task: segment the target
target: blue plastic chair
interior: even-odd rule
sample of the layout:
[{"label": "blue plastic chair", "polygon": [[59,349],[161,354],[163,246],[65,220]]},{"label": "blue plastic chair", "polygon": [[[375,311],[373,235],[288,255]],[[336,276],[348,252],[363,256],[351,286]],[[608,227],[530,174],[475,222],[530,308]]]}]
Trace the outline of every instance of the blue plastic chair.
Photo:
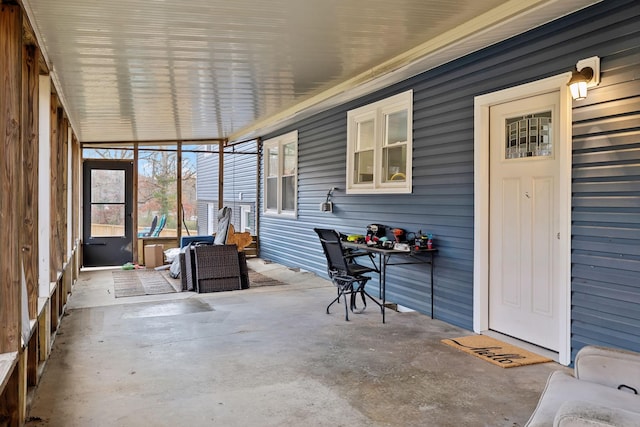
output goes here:
[{"label": "blue plastic chair", "polygon": [[146,228],[139,232],[138,233],[138,238],[145,237],[149,237],[155,230],[158,222],[158,218],[156,214],[153,219],[151,223],[150,227]]},{"label": "blue plastic chair", "polygon": [[159,237],[160,234],[164,227],[166,223],[166,215],[163,214],[160,218],[160,219],[156,228],[151,234],[150,232],[150,237]]}]

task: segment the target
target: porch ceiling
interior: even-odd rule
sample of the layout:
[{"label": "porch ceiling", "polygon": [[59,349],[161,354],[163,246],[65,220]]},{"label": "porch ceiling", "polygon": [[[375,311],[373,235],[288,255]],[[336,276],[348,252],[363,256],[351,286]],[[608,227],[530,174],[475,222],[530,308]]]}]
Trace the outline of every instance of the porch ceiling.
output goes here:
[{"label": "porch ceiling", "polygon": [[402,0],[393,2],[378,0],[186,0],[178,2],[162,0],[116,0],[108,2],[93,0],[22,0],[55,84],[79,140],[87,142],[190,140],[217,138],[235,139],[258,136],[279,125],[405,78],[591,4],[593,0]]}]

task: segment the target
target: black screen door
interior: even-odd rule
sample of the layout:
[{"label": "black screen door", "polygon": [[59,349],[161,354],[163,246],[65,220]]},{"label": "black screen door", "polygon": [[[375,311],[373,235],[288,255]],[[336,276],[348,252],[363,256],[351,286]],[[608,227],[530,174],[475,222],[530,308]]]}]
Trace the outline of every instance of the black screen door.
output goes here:
[{"label": "black screen door", "polygon": [[133,223],[132,219],[133,197],[133,163],[129,161],[105,160],[88,160],[84,162],[83,181],[83,265],[88,267],[121,265],[133,260],[132,244],[133,240]]}]

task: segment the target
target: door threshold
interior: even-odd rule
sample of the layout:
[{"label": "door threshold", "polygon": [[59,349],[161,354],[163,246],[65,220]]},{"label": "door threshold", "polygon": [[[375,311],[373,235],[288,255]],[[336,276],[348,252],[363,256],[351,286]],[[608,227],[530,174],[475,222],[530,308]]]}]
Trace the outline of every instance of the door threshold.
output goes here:
[{"label": "door threshold", "polygon": [[491,330],[481,331],[481,334],[500,340],[504,342],[512,345],[517,346],[528,351],[548,358],[554,361],[559,363],[559,353],[555,351],[542,347],[536,345],[513,337],[508,335],[503,334],[499,332]]}]

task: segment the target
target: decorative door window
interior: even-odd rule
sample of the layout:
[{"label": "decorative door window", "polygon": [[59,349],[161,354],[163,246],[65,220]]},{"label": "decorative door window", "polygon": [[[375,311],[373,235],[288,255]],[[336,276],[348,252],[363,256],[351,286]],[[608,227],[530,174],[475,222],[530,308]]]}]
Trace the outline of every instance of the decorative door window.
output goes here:
[{"label": "decorative door window", "polygon": [[505,159],[511,159],[529,157],[551,156],[553,147],[552,134],[552,126],[551,111],[522,116],[506,119],[506,136]]}]

